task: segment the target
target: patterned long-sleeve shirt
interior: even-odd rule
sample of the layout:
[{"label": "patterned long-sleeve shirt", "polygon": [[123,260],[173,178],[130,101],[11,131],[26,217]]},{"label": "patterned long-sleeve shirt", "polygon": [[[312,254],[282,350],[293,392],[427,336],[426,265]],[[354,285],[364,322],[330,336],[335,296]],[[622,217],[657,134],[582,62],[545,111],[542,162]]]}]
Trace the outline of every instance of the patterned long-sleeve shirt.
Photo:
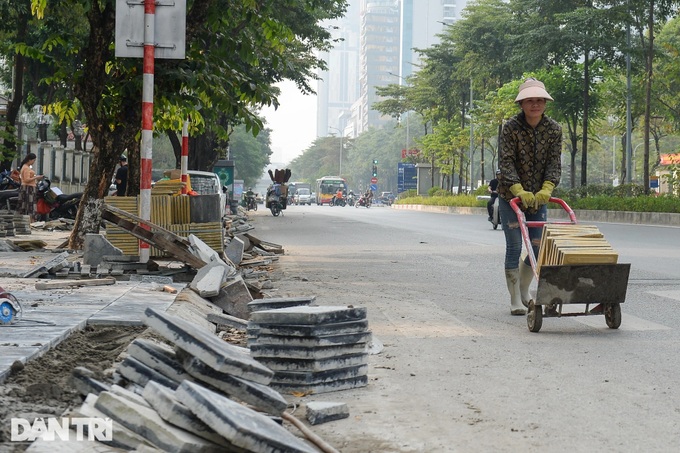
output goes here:
[{"label": "patterned long-sleeve shirt", "polygon": [[[544,115],[538,125],[534,128],[527,123],[523,111],[506,122],[502,129],[499,153],[499,167],[501,171],[498,190],[501,197],[509,202],[514,196],[510,191],[510,187],[519,182],[525,190],[534,193],[541,190],[543,183],[548,180],[557,186],[560,182],[561,170],[562,128],[557,122]],[[531,208],[528,212],[536,212]]]}]

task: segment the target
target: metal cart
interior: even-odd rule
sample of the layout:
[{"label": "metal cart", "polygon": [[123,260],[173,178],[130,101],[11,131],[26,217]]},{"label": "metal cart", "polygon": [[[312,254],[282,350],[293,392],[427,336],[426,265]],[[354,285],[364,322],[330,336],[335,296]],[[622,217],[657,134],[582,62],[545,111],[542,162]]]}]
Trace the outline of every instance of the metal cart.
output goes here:
[{"label": "metal cart", "polygon": [[[577,224],[574,212],[562,199],[551,197],[549,202],[560,205],[568,214],[569,221],[546,222],[540,221],[528,221],[519,206],[520,199],[516,198],[510,201],[510,205],[517,216],[523,239],[534,275],[538,283],[535,299],[528,304],[527,325],[530,332],[539,332],[542,326],[543,318],[600,315],[604,315],[608,328],[617,329],[621,323],[621,310],[620,305],[625,299],[630,269],[630,264],[595,264],[561,265],[538,265],[532,246],[528,229],[536,227],[542,228],[546,224]],[[563,305],[585,304],[584,310],[575,312],[563,312]],[[594,309],[589,307],[595,303]]]}]

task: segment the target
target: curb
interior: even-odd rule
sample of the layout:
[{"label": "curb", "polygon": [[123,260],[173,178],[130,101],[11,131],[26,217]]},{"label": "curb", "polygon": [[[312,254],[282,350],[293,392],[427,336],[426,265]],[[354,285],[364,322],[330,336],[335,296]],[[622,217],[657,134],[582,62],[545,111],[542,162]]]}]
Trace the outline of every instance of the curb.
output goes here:
[{"label": "curb", "polygon": [[[599,222],[657,226],[661,226],[680,227],[680,213],[674,213],[646,212],[614,211],[574,210],[576,218],[579,222]],[[437,213],[467,215],[478,215],[486,217],[487,213],[486,208],[480,207],[462,207],[434,206],[414,204],[393,204],[392,209],[403,209]],[[549,218],[568,220],[567,212],[562,209],[548,209]]]}]

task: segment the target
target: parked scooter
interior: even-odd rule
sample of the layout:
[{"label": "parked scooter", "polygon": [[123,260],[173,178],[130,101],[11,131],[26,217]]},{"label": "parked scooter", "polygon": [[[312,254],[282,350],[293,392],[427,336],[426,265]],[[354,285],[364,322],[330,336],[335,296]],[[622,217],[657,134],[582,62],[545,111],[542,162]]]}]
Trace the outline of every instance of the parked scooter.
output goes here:
[{"label": "parked scooter", "polygon": [[[13,178],[12,177],[12,171],[8,170],[3,170],[0,174],[0,191],[10,190],[14,189],[18,189],[20,186],[20,182]],[[18,172],[15,173],[18,175]]]},{"label": "parked scooter", "polygon": [[4,190],[0,191],[0,209],[5,209],[11,211],[17,210],[16,209],[18,201],[18,195],[19,189],[12,189],[10,190]]},{"label": "parked scooter", "polygon": [[51,187],[51,182],[48,178],[44,178],[37,183],[36,192],[37,201],[36,206],[36,220],[48,220],[62,218],[72,219],[75,220],[82,196],[82,192],[68,195],[64,194],[56,187]]}]

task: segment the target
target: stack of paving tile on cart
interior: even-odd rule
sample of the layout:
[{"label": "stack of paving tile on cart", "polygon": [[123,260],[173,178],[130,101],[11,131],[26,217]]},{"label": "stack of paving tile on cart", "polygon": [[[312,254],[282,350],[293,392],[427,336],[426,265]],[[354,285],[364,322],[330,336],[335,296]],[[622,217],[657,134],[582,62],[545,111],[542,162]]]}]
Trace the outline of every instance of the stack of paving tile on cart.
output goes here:
[{"label": "stack of paving tile on cart", "polygon": [[283,392],[321,393],[367,386],[367,376],[368,344],[371,339],[365,308],[341,306],[298,306],[252,312],[248,325],[248,342],[252,357],[275,372],[269,386]]},{"label": "stack of paving tile on cart", "polygon": [[14,213],[10,211],[4,211],[0,216],[0,237],[13,236],[15,235],[14,218]]},{"label": "stack of paving tile on cart", "polygon": [[600,264],[616,264],[618,260],[618,254],[607,241],[595,225],[567,224],[546,224],[543,229],[542,238],[537,262],[538,266],[546,265],[550,266],[559,265]]}]

